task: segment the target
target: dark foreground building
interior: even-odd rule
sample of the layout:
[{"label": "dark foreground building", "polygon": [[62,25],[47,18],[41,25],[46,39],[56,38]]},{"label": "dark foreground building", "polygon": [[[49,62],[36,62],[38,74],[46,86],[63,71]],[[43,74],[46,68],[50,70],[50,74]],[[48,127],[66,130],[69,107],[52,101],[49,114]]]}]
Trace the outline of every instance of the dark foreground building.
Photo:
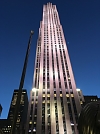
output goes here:
[{"label": "dark foreground building", "polygon": [[[94,95],[96,96],[92,95],[88,95],[86,96],[85,94],[83,104],[82,106],[83,108],[79,117],[78,125],[79,131],[80,133],[78,134],[89,134],[93,133],[91,134],[96,134],[100,133],[99,129],[98,131],[99,121],[100,116],[99,113],[100,97],[99,99],[98,96]],[[98,121],[97,121],[95,120],[99,120]],[[99,118],[97,119],[95,118]]]},{"label": "dark foreground building", "polygon": [[[28,103],[28,98],[27,91],[24,89],[23,89],[20,102],[20,106],[17,117],[16,128],[16,132],[13,134],[24,134],[26,119],[27,115]],[[17,97],[18,97],[18,90],[14,90],[14,91],[11,102],[9,111],[8,116],[8,118],[6,119],[1,119],[0,122],[0,127],[1,131],[5,134],[6,132],[6,134],[10,134],[12,123],[14,116],[15,109]]]},{"label": "dark foreground building", "polygon": [[79,134],[100,134],[100,101],[96,101],[98,102],[92,102],[85,105],[81,112],[78,123]]},{"label": "dark foreground building", "polygon": [[11,128],[11,121],[7,119],[0,119],[0,134],[10,134]]},{"label": "dark foreground building", "polygon": [[[27,90],[23,89],[20,102],[20,106],[17,117],[16,128],[16,132],[20,133],[18,132],[22,133],[23,130],[24,132],[24,128],[26,121],[27,113],[28,105],[28,101]],[[14,91],[11,103],[8,115],[8,119],[12,122],[13,121],[15,109],[17,97],[18,97],[18,90],[14,90]]]}]

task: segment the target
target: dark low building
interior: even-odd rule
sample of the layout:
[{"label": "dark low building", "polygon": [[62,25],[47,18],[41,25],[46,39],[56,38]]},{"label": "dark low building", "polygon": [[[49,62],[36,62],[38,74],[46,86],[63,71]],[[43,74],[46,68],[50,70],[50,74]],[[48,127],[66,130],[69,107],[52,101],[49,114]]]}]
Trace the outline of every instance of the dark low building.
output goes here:
[{"label": "dark low building", "polygon": [[83,104],[85,105],[91,102],[94,102],[99,100],[98,96],[96,94],[95,96],[93,95],[89,96],[91,95],[86,95],[88,96],[84,96],[85,103]]},{"label": "dark low building", "polygon": [[[15,132],[14,134],[24,134],[25,128],[26,119],[27,115],[28,103],[28,99],[27,90],[23,89],[21,97],[20,104],[18,112],[16,125]],[[14,91],[11,102],[10,107],[8,114],[8,115],[7,119],[0,119],[0,134],[10,134],[13,121],[14,117],[15,109],[16,105],[16,101],[18,97],[18,90],[14,90]]]},{"label": "dark low building", "polygon": [[100,134],[100,101],[95,101],[93,102],[87,103],[82,110],[80,116],[79,117],[78,126],[79,134]]}]

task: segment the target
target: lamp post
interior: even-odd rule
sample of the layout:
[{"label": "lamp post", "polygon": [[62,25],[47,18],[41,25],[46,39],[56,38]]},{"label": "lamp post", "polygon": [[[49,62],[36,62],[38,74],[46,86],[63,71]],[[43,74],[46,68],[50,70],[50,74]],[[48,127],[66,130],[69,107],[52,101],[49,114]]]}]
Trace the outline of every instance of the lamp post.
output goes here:
[{"label": "lamp post", "polygon": [[16,102],[14,114],[13,119],[11,131],[11,134],[15,134],[16,126],[17,118],[20,105],[21,96],[24,83],[26,71],[28,60],[30,49],[31,42],[33,33],[33,31],[31,31],[30,34],[28,45],[25,58],[24,63],[24,64],[21,77],[20,82],[18,93],[17,101]]}]

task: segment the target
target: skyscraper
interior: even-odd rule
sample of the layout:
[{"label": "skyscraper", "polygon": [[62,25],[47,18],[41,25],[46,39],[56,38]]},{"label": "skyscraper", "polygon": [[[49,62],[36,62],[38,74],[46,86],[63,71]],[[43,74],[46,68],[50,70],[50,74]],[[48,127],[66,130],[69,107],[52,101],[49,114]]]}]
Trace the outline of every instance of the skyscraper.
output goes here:
[{"label": "skyscraper", "polygon": [[34,73],[33,84],[33,89],[31,90],[29,103],[27,120],[26,129],[26,134],[78,134],[77,126],[78,114],[79,114],[81,110],[81,106],[77,91],[76,90],[76,86],[70,61],[68,53],[67,46],[62,28],[57,10],[55,5],[50,4],[52,3],[46,3],[48,4],[43,6],[43,17],[41,22],[40,23],[39,34],[37,44],[36,56]]}]

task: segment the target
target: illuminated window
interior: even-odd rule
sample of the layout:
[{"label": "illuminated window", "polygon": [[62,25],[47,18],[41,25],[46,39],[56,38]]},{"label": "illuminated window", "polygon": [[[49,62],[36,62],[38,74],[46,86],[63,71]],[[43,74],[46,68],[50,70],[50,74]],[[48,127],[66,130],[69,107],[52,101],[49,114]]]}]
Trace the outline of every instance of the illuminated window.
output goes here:
[{"label": "illuminated window", "polygon": [[69,97],[69,94],[66,94],[66,97]]},{"label": "illuminated window", "polygon": [[27,92],[23,92],[21,93],[25,93]]},{"label": "illuminated window", "polygon": [[36,129],[34,127],[33,132],[36,132]]},{"label": "illuminated window", "polygon": [[31,132],[31,130],[28,131]]},{"label": "illuminated window", "polygon": [[60,97],[62,97],[62,94],[60,94]]},{"label": "illuminated window", "polygon": [[20,122],[20,118],[18,118],[17,121],[17,123]]},{"label": "illuminated window", "polygon": [[33,123],[36,124],[36,122]]},{"label": "illuminated window", "polygon": [[83,104],[82,100],[81,102],[80,100],[80,104]]},{"label": "illuminated window", "polygon": [[73,93],[72,95],[71,93],[71,97],[74,97]]},{"label": "illuminated window", "polygon": [[30,121],[29,124],[32,124],[32,121]]},{"label": "illuminated window", "polygon": [[54,97],[56,97],[56,94],[54,94]]},{"label": "illuminated window", "polygon": [[44,101],[41,103],[45,103],[45,99]]},{"label": "illuminated window", "polygon": [[30,103],[33,104],[35,102],[33,101]]},{"label": "illuminated window", "polygon": [[45,94],[43,94],[43,97],[45,97]]}]

